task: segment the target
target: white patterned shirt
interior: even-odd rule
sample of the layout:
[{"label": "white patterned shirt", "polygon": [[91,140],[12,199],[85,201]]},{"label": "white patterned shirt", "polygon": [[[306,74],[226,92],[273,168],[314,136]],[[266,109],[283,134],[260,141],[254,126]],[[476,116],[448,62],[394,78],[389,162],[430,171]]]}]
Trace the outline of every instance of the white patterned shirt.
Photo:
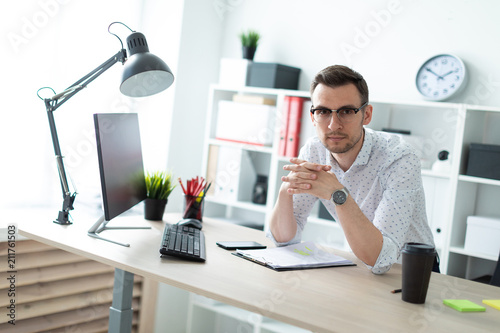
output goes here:
[{"label": "white patterned shirt", "polygon": [[[420,160],[415,150],[398,136],[365,128],[365,134],[362,148],[352,166],[345,173],[339,166],[335,160],[317,137],[309,139],[300,151],[299,158],[314,163],[332,166],[332,171],[336,176],[341,184],[345,186],[366,217],[379,229],[383,236],[383,246],[374,266],[369,266],[374,274],[382,274],[389,270],[393,263],[398,262],[403,245],[408,242],[418,242],[434,245],[433,237],[427,221],[425,206],[425,200],[421,174]],[[276,244],[285,245],[300,242],[301,235],[314,204],[318,198],[310,194],[294,194],[293,199],[294,215],[298,225],[296,236],[289,242]],[[320,199],[335,220],[339,220],[333,203],[328,200]],[[268,233],[271,239],[275,239]]]}]

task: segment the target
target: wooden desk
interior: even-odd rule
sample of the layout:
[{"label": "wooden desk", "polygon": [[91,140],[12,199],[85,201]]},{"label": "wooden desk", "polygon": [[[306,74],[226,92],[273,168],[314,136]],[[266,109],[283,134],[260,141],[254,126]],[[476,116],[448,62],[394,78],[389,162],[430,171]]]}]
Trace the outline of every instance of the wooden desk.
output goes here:
[{"label": "wooden desk", "polygon": [[[391,331],[408,331],[412,332],[437,331],[493,331],[500,327],[500,311],[485,305],[486,313],[461,313],[443,305],[442,300],[447,298],[468,299],[479,304],[485,299],[500,299],[500,288],[440,274],[432,273],[426,304],[421,305],[409,304],[401,300],[401,294],[393,294],[389,291],[401,287],[401,266],[396,264],[386,275],[376,276],[350,253],[339,251],[333,252],[356,262],[358,266],[282,272],[278,272],[236,257],[229,252],[216,246],[215,242],[225,240],[253,240],[273,246],[262,232],[206,218],[203,229],[206,237],[207,263],[195,263],[174,258],[161,259],[158,253],[163,224],[158,222],[148,222],[139,217],[126,217],[113,220],[109,225],[153,225],[153,230],[106,231],[104,236],[132,244],[129,248],[88,237],[85,233],[95,221],[77,220],[73,225],[63,226],[52,223],[50,215],[18,222],[19,233],[29,238],[112,266],[122,270],[158,281],[281,321],[316,332]],[[177,223],[178,215],[167,215],[167,222]]]}]

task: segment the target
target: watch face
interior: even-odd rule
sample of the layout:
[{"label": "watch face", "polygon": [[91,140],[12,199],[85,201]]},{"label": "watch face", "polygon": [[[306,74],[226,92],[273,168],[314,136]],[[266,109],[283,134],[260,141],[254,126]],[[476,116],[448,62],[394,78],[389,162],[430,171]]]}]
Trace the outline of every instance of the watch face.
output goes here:
[{"label": "watch face", "polygon": [[425,62],[418,71],[416,79],[417,90],[427,99],[437,101],[448,99],[454,95],[464,87],[466,83],[466,69],[464,63],[456,56],[445,54],[441,54],[433,57]]},{"label": "watch face", "polygon": [[347,198],[347,194],[340,190],[333,192],[332,198],[334,202],[334,203],[339,204],[344,204]]}]

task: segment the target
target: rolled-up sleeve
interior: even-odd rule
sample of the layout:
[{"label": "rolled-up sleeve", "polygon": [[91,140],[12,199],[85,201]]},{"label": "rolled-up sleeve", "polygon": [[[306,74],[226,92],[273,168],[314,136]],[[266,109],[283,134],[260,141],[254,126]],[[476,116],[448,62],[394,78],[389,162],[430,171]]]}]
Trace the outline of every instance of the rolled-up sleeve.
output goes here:
[{"label": "rolled-up sleeve", "polygon": [[381,274],[387,272],[391,267],[395,263],[399,260],[401,248],[403,247],[405,241],[413,231],[415,222],[422,216],[417,213],[419,208],[425,200],[421,182],[418,161],[411,155],[407,155],[394,163],[387,171],[386,177],[384,177],[386,190],[384,191],[382,199],[375,213],[373,224],[381,231],[383,238],[383,246],[375,264],[371,269],[374,274]]},{"label": "rolled-up sleeve", "polygon": [[277,246],[284,246],[301,242],[302,232],[307,222],[307,219],[314,205],[318,198],[309,194],[295,194],[293,197],[293,203],[294,215],[297,225],[297,229],[296,234],[293,239],[287,242],[277,242],[271,232],[267,230],[266,236],[272,240]]},{"label": "rolled-up sleeve", "polygon": [[392,240],[390,236],[383,234],[383,245],[379,255],[374,266],[369,266],[374,274],[383,274],[390,270],[393,264],[398,260],[400,252],[398,245]]}]

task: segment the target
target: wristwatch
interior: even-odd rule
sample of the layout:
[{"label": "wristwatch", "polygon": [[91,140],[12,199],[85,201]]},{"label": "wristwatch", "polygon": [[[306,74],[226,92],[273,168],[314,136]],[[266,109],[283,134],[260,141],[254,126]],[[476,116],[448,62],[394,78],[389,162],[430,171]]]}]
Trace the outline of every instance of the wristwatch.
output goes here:
[{"label": "wristwatch", "polygon": [[332,193],[331,198],[330,200],[337,206],[344,204],[346,202],[347,198],[349,195],[349,193],[346,187],[343,188],[339,190],[337,190]]}]

